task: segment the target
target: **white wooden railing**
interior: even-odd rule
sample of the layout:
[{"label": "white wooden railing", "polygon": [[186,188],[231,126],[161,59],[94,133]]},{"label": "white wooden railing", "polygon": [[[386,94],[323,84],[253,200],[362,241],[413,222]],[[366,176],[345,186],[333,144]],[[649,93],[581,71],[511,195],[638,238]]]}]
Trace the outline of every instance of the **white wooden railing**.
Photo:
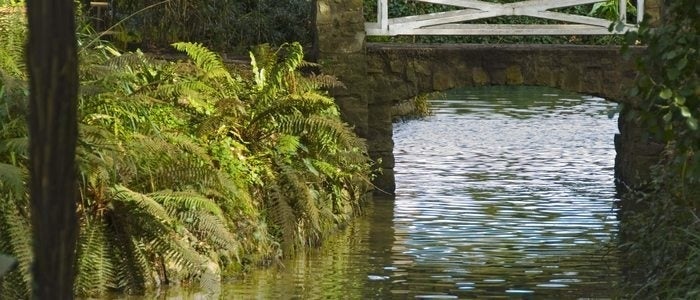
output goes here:
[{"label": "white wooden railing", "polygon": [[[503,4],[473,0],[412,0],[412,1],[453,6],[460,9],[450,11],[403,17],[389,18],[388,9],[389,0],[378,0],[377,22],[365,22],[366,35],[383,36],[408,35],[599,35],[620,34],[630,30],[636,30],[637,26],[642,20],[644,13],[644,0],[637,0],[637,21],[631,24],[627,22],[627,0],[621,0],[619,9],[620,21],[619,25],[614,27],[614,31],[608,31],[612,21],[605,19],[573,14],[551,11],[552,9],[604,2],[600,0],[531,0]],[[485,24],[461,23],[500,16],[526,16],[559,21],[563,24]],[[408,1],[406,0],[391,0],[395,1]]]}]

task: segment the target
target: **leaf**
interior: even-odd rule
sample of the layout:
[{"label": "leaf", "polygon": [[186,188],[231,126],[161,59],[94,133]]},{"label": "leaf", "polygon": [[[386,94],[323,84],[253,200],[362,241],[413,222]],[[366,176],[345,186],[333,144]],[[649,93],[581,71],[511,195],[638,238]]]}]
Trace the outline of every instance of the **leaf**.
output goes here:
[{"label": "leaf", "polygon": [[693,117],[688,117],[690,118],[686,119],[686,123],[687,123],[689,128],[694,131],[698,129],[698,123],[697,119]]},{"label": "leaf", "polygon": [[316,176],[319,176],[319,172],[318,171],[313,165],[310,160],[311,159],[305,158],[304,157],[303,161],[305,165],[310,172]]},{"label": "leaf", "polygon": [[664,115],[662,119],[667,123],[671,121],[672,117],[672,112],[670,111]]},{"label": "leaf", "polygon": [[663,99],[667,100],[670,99],[673,94],[672,90],[668,88],[664,88],[659,94],[659,96]]},{"label": "leaf", "polygon": [[676,64],[676,68],[679,70],[680,70],[686,67],[688,63],[688,59],[687,56],[685,56]]},{"label": "leaf", "polygon": [[686,100],[686,98],[682,96],[675,96],[674,99],[674,103],[679,106],[683,106],[685,104]]},{"label": "leaf", "polygon": [[667,68],[666,73],[666,74],[670,80],[676,80],[680,75],[680,70],[675,68]]},{"label": "leaf", "polygon": [[680,111],[682,116],[688,118],[692,117],[692,115],[688,108],[689,107],[683,106],[679,106]]}]

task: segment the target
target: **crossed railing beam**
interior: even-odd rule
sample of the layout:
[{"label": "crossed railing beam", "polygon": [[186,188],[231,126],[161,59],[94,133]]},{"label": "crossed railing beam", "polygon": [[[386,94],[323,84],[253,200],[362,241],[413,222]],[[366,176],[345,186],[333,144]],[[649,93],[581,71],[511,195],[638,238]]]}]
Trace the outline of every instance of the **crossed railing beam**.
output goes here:
[{"label": "crossed railing beam", "polygon": [[[551,35],[562,34],[612,34],[607,30],[612,21],[604,19],[586,16],[550,11],[552,9],[604,2],[600,0],[531,0],[512,3],[496,3],[473,0],[415,0],[421,2],[453,6],[461,9],[449,11],[412,16],[393,18],[388,17],[388,0],[378,0],[378,23],[366,23],[366,30],[369,35],[430,34],[444,35],[449,34],[473,35],[506,34],[522,35],[543,34]],[[570,24],[551,24],[543,25],[521,24],[464,24],[460,23],[500,16],[528,16],[565,22]],[[619,27],[612,33],[621,33],[634,28],[635,24],[627,24],[626,15],[626,0],[621,0],[619,9],[620,15],[620,20],[625,26]],[[637,23],[641,22],[643,14],[644,0],[637,0],[638,8]]]}]

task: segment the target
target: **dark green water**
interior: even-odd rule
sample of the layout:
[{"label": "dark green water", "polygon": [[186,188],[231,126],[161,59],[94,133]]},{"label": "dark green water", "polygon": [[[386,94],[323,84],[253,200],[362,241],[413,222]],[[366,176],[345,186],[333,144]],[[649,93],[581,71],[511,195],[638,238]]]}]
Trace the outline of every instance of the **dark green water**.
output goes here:
[{"label": "dark green water", "polygon": [[608,118],[607,112],[616,106],[602,99],[536,87],[486,87],[455,90],[432,102],[435,115],[426,119],[396,124],[394,132],[397,188],[395,199],[380,199],[359,219],[323,247],[285,262],[284,267],[255,271],[244,279],[226,282],[220,295],[226,299],[565,299],[615,298],[619,272],[617,258],[613,245],[618,226],[613,178],[615,120]]}]

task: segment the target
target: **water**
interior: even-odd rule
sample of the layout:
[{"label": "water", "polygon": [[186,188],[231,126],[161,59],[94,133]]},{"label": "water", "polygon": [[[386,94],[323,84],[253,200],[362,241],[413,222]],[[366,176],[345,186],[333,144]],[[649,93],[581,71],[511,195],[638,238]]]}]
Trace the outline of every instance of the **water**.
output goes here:
[{"label": "water", "polygon": [[285,267],[255,271],[245,278],[226,283],[221,293],[224,298],[251,299],[457,299],[472,298],[503,299],[546,299],[615,298],[619,272],[616,254],[612,245],[618,226],[613,178],[615,121],[606,115],[615,105],[602,99],[536,87],[486,87],[455,90],[432,102],[435,115],[424,120],[415,120],[394,125],[397,193],[394,200],[377,201],[365,217],[359,219],[321,249],[313,250],[285,263]]}]

